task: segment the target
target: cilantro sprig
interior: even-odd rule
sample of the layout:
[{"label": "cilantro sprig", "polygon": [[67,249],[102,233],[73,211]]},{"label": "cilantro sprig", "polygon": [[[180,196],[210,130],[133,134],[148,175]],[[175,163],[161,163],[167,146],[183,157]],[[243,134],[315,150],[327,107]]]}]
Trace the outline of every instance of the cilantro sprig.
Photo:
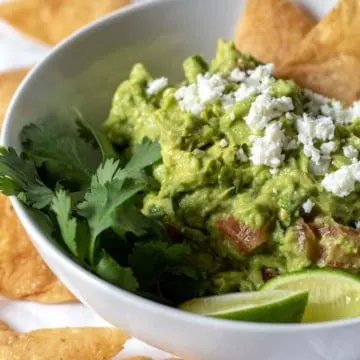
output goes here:
[{"label": "cilantro sprig", "polygon": [[[152,175],[152,167],[161,161],[161,149],[159,143],[145,139],[133,147],[130,157],[116,151],[104,133],[84,120],[80,113],[76,113],[77,133],[51,122],[40,124],[31,124],[23,128],[21,135],[23,151],[19,156],[13,148],[0,148],[0,190],[6,195],[16,195],[32,212],[36,211],[39,216],[47,219],[47,228],[53,230],[53,235],[77,262],[104,279],[122,288],[162,302],[175,304],[198,294],[199,284],[202,280],[202,274],[190,261],[192,250],[186,242],[176,243],[168,236],[165,225],[158,219],[145,216],[141,210],[143,199],[148,191],[156,189],[159,185]],[[129,160],[124,164],[126,156]]]},{"label": "cilantro sprig", "polygon": [[3,193],[8,196],[15,195],[19,197],[25,203],[30,206],[40,209],[46,207],[52,202],[53,196],[53,191],[44,184],[40,178],[34,163],[23,156],[18,156],[15,150],[11,148],[0,148],[0,188]]}]

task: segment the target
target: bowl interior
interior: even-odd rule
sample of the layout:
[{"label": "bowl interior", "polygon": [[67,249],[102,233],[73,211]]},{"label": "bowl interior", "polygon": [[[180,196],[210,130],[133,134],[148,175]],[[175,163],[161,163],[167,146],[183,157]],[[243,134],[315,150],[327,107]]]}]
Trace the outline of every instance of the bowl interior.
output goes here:
[{"label": "bowl interior", "polygon": [[[85,28],[60,45],[40,64],[29,75],[16,94],[7,114],[3,131],[2,144],[6,146],[12,146],[20,150],[19,133],[24,125],[46,119],[50,121],[54,115],[62,121],[66,127],[73,118],[72,107],[78,108],[89,121],[100,124],[106,117],[110,107],[112,96],[119,83],[127,77],[130,69],[134,63],[141,62],[156,76],[166,76],[175,82],[182,78],[182,62],[188,56],[197,52],[209,60],[214,53],[218,38],[233,39],[235,25],[244,7],[245,0],[155,0],[155,1],[137,5],[113,14]],[[316,16],[323,16],[337,0],[296,0],[313,11]]]}]

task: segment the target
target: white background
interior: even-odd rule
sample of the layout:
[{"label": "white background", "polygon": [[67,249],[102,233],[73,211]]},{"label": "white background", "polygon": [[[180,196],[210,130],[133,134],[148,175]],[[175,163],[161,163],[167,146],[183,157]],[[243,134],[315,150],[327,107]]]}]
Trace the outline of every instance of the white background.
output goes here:
[{"label": "white background", "polygon": [[[29,302],[11,301],[0,297],[0,318],[5,321],[13,328],[20,331],[28,331],[41,328],[47,328],[77,326],[110,326],[104,321],[93,312],[80,304],[52,305],[43,305]],[[31,66],[42,60],[51,50],[50,47],[23,35],[18,32],[5,23],[0,20],[0,72],[12,69]],[[127,356],[138,355],[146,355],[151,356],[156,360],[165,358],[167,354],[161,352],[134,339],[128,342],[125,349],[116,359],[121,359]],[[136,0],[134,2],[144,1],[142,0]]]}]

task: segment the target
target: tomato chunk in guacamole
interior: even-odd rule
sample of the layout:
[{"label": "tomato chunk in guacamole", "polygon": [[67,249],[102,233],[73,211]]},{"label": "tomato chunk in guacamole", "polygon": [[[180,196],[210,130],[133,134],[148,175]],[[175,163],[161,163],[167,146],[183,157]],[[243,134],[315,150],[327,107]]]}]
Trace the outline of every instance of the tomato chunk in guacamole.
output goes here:
[{"label": "tomato chunk in guacamole", "polygon": [[274,78],[272,64],[260,64],[255,58],[238,52],[231,42],[219,41],[216,56],[209,64],[199,55],[190,56],[184,63],[185,80],[178,84],[173,84],[165,77],[154,78],[141,63],[134,66],[128,79],[121,84],[115,93],[110,113],[104,125],[105,131],[115,145],[130,150],[145,137],[159,141],[161,146],[162,162],[153,168],[153,175],[159,183],[158,190],[146,194],[142,209],[146,215],[160,218],[179,241],[186,241],[191,245],[196,261],[209,281],[208,293],[222,293],[257,289],[267,280],[279,274],[311,267],[334,267],[360,272],[360,203],[359,199],[360,164],[358,155],[360,148],[360,102],[346,108],[339,102],[298,87],[293,81]]}]

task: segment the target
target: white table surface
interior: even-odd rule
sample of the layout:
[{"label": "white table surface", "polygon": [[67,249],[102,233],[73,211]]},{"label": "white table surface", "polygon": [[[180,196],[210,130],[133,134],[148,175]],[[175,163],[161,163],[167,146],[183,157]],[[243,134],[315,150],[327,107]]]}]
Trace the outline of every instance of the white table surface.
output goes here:
[{"label": "white table surface", "polygon": [[[13,328],[20,331],[27,331],[44,328],[83,326],[111,326],[92,311],[81,304],[47,305],[43,305],[30,302],[16,301],[12,301],[0,297],[0,318],[5,321]],[[0,20],[0,71],[32,66],[41,60],[51,51],[51,47],[34,40],[21,34]],[[128,356],[141,355],[145,355],[150,356],[157,360],[163,359],[170,356],[137,340],[133,339],[126,344],[125,349],[115,358],[118,360]],[[136,0],[134,2],[144,1],[142,0]]]}]

